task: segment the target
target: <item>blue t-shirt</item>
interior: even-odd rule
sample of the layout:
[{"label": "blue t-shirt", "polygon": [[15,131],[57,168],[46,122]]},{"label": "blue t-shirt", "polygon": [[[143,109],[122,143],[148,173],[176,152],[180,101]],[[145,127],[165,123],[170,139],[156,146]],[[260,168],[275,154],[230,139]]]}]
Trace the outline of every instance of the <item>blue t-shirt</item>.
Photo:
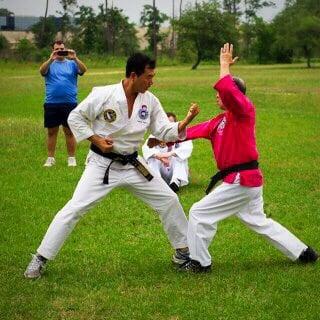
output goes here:
[{"label": "blue t-shirt", "polygon": [[62,61],[56,60],[52,62],[46,75],[45,76],[45,80],[46,92],[45,103],[55,104],[56,103],[70,103],[72,104],[77,103],[77,85],[78,67],[75,61],[66,59]]}]

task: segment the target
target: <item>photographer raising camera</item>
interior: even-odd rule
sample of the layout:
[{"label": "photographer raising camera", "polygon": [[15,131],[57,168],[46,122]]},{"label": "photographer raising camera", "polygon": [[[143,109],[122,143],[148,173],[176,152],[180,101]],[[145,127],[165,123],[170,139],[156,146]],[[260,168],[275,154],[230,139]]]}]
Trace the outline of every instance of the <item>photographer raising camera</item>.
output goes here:
[{"label": "photographer raising camera", "polygon": [[76,55],[75,50],[65,49],[64,41],[58,40],[53,43],[53,50],[48,60],[41,65],[40,70],[41,75],[45,77],[45,92],[44,115],[44,127],[48,129],[47,145],[48,156],[44,166],[49,168],[55,164],[55,153],[57,138],[59,130],[59,126],[62,125],[65,136],[68,156],[68,166],[76,166],[75,152],[76,146],[76,142],[67,122],[68,115],[77,105],[77,79],[78,75],[82,75],[88,70],[85,65]]}]

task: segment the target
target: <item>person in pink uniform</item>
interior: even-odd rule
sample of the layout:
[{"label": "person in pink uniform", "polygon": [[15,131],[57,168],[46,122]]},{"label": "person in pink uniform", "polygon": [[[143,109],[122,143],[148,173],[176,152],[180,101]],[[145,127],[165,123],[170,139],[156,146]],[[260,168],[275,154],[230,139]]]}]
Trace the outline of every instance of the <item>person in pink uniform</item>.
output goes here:
[{"label": "person in pink uniform", "polygon": [[[319,255],[276,221],[266,217],[263,210],[263,197],[262,192],[263,178],[262,173],[258,166],[258,152],[256,147],[255,130],[255,107],[245,94],[245,83],[240,79],[231,76],[229,67],[238,59],[233,57],[233,46],[227,43],[221,48],[220,57],[220,80],[213,86],[217,91],[217,103],[224,112],[211,120],[198,124],[187,129],[187,140],[202,138],[210,140],[219,172],[212,179],[207,190],[207,195],[192,206],[190,211],[187,236],[190,253],[190,260],[186,262],[179,268],[184,271],[207,272],[211,269],[211,257],[208,248],[216,233],[218,222],[234,214],[252,230],[262,235],[291,260],[299,260],[303,262],[315,262]],[[212,191],[213,186],[219,180],[223,180],[222,184],[217,187]]]},{"label": "person in pink uniform", "polygon": [[[256,145],[255,130],[255,107],[245,94],[245,85],[242,79],[232,77],[230,73],[230,66],[238,59],[233,57],[233,45],[227,43],[221,48],[220,57],[220,78],[214,87],[217,91],[217,104],[225,112],[210,120],[187,129],[187,140],[202,138],[210,140],[219,172],[212,180],[207,190],[208,195],[192,206],[189,216],[188,233],[188,241],[191,260],[182,265],[181,269],[186,271],[203,272],[209,271],[211,267],[211,258],[208,248],[217,231],[217,223],[230,216],[235,215],[252,230],[262,235],[291,260],[299,260],[303,262],[315,262],[319,255],[310,247],[305,244],[284,227],[275,221],[265,216],[263,209],[263,197],[262,193],[263,177],[257,161],[259,156]],[[222,178],[223,183],[212,191],[213,184]]]}]

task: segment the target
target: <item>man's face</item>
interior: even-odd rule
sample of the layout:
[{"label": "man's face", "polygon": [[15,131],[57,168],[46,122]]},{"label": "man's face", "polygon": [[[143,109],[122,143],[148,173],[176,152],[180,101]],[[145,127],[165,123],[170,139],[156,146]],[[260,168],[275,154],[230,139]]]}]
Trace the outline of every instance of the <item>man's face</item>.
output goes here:
[{"label": "man's face", "polygon": [[[53,47],[53,51],[61,51],[65,50],[65,48],[64,44],[59,44],[55,43]],[[63,56],[58,56],[57,54],[57,60],[64,60],[65,57]]]},{"label": "man's face", "polygon": [[139,93],[143,93],[147,91],[153,84],[153,79],[155,75],[155,69],[153,69],[146,67],[144,73],[139,76],[133,73],[132,77],[133,77],[134,84],[133,85],[135,92]]},{"label": "man's face", "polygon": [[222,101],[219,95],[219,93],[217,93],[216,96],[216,101],[220,109],[225,110],[226,110],[225,106],[224,106]]}]

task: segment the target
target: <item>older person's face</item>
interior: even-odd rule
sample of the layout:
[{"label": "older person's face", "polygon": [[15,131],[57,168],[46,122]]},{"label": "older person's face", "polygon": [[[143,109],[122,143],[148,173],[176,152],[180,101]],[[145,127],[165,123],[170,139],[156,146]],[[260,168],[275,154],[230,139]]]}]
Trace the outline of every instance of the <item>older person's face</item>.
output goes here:
[{"label": "older person's face", "polygon": [[216,95],[216,101],[220,109],[225,110],[226,110],[225,106],[224,106],[219,94],[218,92]]}]

